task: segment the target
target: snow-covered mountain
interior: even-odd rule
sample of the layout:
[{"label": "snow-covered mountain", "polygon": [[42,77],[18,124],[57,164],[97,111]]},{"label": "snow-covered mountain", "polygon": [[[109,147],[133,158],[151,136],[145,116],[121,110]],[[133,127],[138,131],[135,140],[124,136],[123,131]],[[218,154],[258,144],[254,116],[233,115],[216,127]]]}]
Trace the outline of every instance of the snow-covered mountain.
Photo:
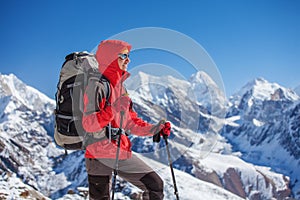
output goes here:
[{"label": "snow-covered mountain", "polygon": [[299,182],[300,178],[300,145],[299,141],[300,131],[300,98],[294,91],[285,88],[275,83],[271,83],[261,78],[250,82],[246,85],[236,94],[230,98],[232,105],[228,112],[227,117],[234,116],[239,116],[238,127],[226,126],[222,131],[222,135],[229,139],[230,143],[234,146],[235,150],[242,152],[242,158],[251,163],[268,166],[272,168],[273,170],[291,177],[291,185],[295,196],[300,200],[300,186]]},{"label": "snow-covered mountain", "polygon": [[45,199],[43,200],[50,199],[44,195],[43,194],[27,184],[24,184],[22,180],[14,173],[13,173],[6,172],[1,174],[0,181],[0,199]]},{"label": "snow-covered mountain", "polygon": [[209,113],[211,113],[211,115],[216,115],[220,117],[224,117],[226,110],[227,106],[227,101],[225,96],[222,90],[220,90],[216,83],[215,83],[205,72],[201,71],[192,75],[189,81],[191,86],[191,88],[192,94],[190,91],[187,95],[191,96],[191,94],[196,96],[196,100],[203,106],[208,109]]},{"label": "snow-covered mountain", "polygon": [[[234,153],[231,148],[239,147],[234,143],[233,147],[219,132],[225,124],[227,129],[235,129],[241,123],[233,121],[240,117],[243,121],[242,115],[229,114],[227,118],[222,117],[221,112],[215,112],[217,108],[222,111],[227,110],[227,103],[226,99],[210,78],[203,72],[198,72],[188,81],[167,77],[160,78],[140,73],[127,82],[130,94],[135,104],[134,108],[143,118],[152,122],[156,122],[163,118],[169,119],[174,127],[169,142],[177,180],[179,192],[181,199],[233,199],[247,198],[252,199],[281,199],[290,196],[289,177],[276,173],[270,168],[257,166],[239,159],[240,153]],[[0,182],[0,198],[17,199],[21,193],[31,196],[36,191],[38,195],[49,197],[53,199],[84,199],[77,190],[80,185],[84,194],[87,184],[83,153],[79,151],[73,152],[67,155],[53,143],[53,117],[54,101],[32,88],[23,83],[13,75],[0,75],[0,169],[1,173]],[[166,150],[163,142],[154,145],[151,137],[142,138],[131,136],[133,143],[133,150],[139,153],[165,180],[165,199],[174,199],[171,177],[167,162]],[[117,195],[123,200],[138,194],[138,189],[119,179],[119,186]],[[297,118],[297,106],[296,103],[291,111],[290,116]],[[295,120],[289,124],[291,129],[299,127],[299,121]],[[295,96],[278,91],[279,95],[286,95],[294,101]],[[204,96],[208,91],[210,97]],[[12,187],[14,192],[9,192]]]},{"label": "snow-covered mountain", "polygon": [[[196,132],[200,131],[204,133],[205,131],[209,129],[210,120],[205,115],[220,117],[224,117],[227,106],[227,100],[222,92],[208,75],[204,72],[199,72],[191,76],[189,81],[178,79],[171,76],[161,77],[151,76],[140,71],[138,74],[127,81],[126,83],[132,97],[136,103],[136,107],[140,107],[139,110],[149,116],[148,119],[154,119],[158,120],[164,117],[173,122],[177,126],[194,130]],[[143,111],[147,108],[147,112]]]},{"label": "snow-covered mountain", "polygon": [[59,189],[59,187],[64,187],[67,183],[63,174],[56,174],[53,170],[53,158],[62,153],[62,151],[56,148],[53,139],[50,135],[53,134],[53,117],[54,101],[50,99],[35,89],[28,86],[12,75],[0,75],[0,103],[1,107],[0,114],[0,156],[1,160],[0,167],[2,174],[1,180],[5,180],[3,173],[7,173],[15,175],[27,185],[33,188],[47,196]]},{"label": "snow-covered mountain", "polygon": [[[201,179],[223,187],[244,198],[257,199],[268,199],[273,197],[277,198],[281,195],[286,196],[290,191],[288,187],[289,182],[289,178],[285,176],[272,174],[273,178],[267,178],[271,172],[262,170],[263,168],[246,165],[237,157],[231,158],[234,154],[231,150],[231,145],[227,143],[226,139],[219,135],[219,132],[226,123],[228,127],[235,127],[239,126],[233,121],[240,118],[238,116],[229,116],[225,118],[217,114],[212,116],[210,108],[215,107],[225,110],[228,104],[225,98],[213,82],[204,72],[199,72],[191,77],[192,82],[188,82],[183,80],[176,80],[170,77],[159,78],[140,73],[129,82],[129,89],[134,83],[135,88],[134,92],[130,91],[134,100],[139,103],[135,108],[147,119],[151,118],[153,112],[168,116],[166,118],[176,125],[173,129],[172,150],[174,157],[176,167],[193,175]],[[138,152],[145,152],[153,150],[144,142],[142,147],[138,141],[133,147]],[[207,101],[204,107],[203,104],[208,97],[204,95],[198,95],[196,100],[188,94],[205,94],[201,91],[210,91],[212,98],[216,101]],[[156,159],[162,162],[165,157],[164,151],[157,151],[159,152],[149,157]],[[269,182],[276,176],[281,178],[281,188]],[[154,107],[147,106],[148,102],[152,102],[156,105],[160,105],[159,113]],[[167,113],[176,113],[180,114],[185,113],[183,117],[174,118]],[[206,166],[204,163],[208,157],[215,161]],[[230,182],[231,175],[238,178],[234,181]],[[219,168],[214,168],[216,163],[222,163]],[[166,102],[171,99],[171,103],[162,104],[161,101]],[[235,163],[232,167],[223,163]],[[157,102],[155,96],[161,96]],[[253,183],[254,179],[262,182]],[[230,173],[227,181],[224,179]],[[169,97],[162,94],[171,94]],[[187,127],[181,124],[190,124]],[[158,83],[159,87],[153,87]],[[258,187],[259,190],[253,189]]]}]

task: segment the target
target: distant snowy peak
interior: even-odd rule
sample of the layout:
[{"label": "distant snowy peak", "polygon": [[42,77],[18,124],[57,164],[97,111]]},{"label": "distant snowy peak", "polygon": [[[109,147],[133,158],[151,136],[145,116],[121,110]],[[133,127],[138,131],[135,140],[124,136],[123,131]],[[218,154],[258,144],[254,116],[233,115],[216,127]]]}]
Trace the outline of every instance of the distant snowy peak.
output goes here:
[{"label": "distant snowy peak", "polygon": [[35,89],[25,84],[20,80],[13,74],[5,75],[0,74],[0,100],[2,101],[6,101],[2,99],[4,99],[10,97],[13,102],[14,100],[16,105],[21,104],[29,108],[29,109],[38,111],[42,112],[49,111],[53,110],[55,102],[51,99],[42,93]]},{"label": "distant snowy peak", "polygon": [[222,91],[209,75],[202,71],[199,71],[191,76],[190,79],[191,89],[197,100],[200,103],[204,106],[210,108],[210,110],[213,115],[216,114],[220,115],[224,110],[227,106],[227,101],[223,91]]},{"label": "distant snowy peak", "polygon": [[155,102],[159,101],[166,98],[165,94],[169,91],[172,91],[177,97],[183,101],[185,101],[187,98],[196,103],[196,102],[200,104],[205,107],[208,107],[212,114],[224,109],[227,102],[225,97],[223,93],[212,79],[205,72],[201,71],[192,75],[189,80],[178,79],[171,76],[155,76],[140,72],[136,75],[132,77],[126,82],[128,89],[137,93],[144,99]]},{"label": "distant snowy peak", "polygon": [[277,101],[284,100],[295,101],[300,99],[298,95],[293,91],[282,86],[276,83],[271,83],[266,80],[262,78],[258,78],[249,82],[237,93],[231,97],[230,96],[230,101],[235,104],[239,104],[242,99],[245,100],[245,98],[259,101],[270,100]]},{"label": "distant snowy peak", "polygon": [[209,75],[202,71],[200,71],[196,73],[192,75],[191,74],[190,81],[193,84],[200,84],[209,85],[213,87],[217,87],[216,83],[213,81]]},{"label": "distant snowy peak", "polygon": [[145,72],[139,72],[139,73],[127,80],[126,79],[126,83],[127,89],[131,90],[131,92],[136,93],[142,98],[149,101],[153,101],[156,102],[166,98],[165,94],[167,90],[171,88],[176,94],[186,94],[187,87],[188,89],[190,85],[190,83],[184,80],[173,78],[175,77],[169,76],[156,76],[144,73]]},{"label": "distant snowy peak", "polygon": [[167,86],[175,86],[179,89],[183,89],[185,90],[190,85],[189,82],[181,79],[177,79],[171,76],[156,76],[144,73],[145,72],[139,72],[138,74],[133,77],[132,77],[126,82],[129,89],[134,90],[141,88],[145,89],[145,87],[149,87],[149,85],[154,84],[162,85]]}]

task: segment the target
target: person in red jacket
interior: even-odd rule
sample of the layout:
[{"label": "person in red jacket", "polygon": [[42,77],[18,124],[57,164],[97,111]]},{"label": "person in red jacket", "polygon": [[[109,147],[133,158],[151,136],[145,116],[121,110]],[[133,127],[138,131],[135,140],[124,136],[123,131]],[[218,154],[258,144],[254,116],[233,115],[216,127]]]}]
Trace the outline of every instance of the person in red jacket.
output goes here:
[{"label": "person in red jacket", "polygon": [[108,99],[106,99],[106,92],[104,84],[100,81],[96,83],[88,85],[85,91],[84,98],[84,113],[82,121],[83,128],[88,132],[93,134],[98,140],[88,145],[85,152],[86,164],[86,169],[88,174],[89,190],[90,199],[109,199],[109,184],[114,166],[118,147],[116,138],[118,138],[117,134],[121,124],[122,128],[122,132],[120,140],[119,163],[118,174],[119,176],[135,185],[143,191],[143,199],[158,200],[163,198],[163,181],[156,172],[131,151],[131,142],[127,136],[127,132],[140,136],[152,136],[156,133],[169,136],[171,127],[170,122],[160,125],[153,125],[141,119],[133,109],[133,103],[128,95],[122,83],[131,75],[127,72],[127,68],[130,61],[129,56],[131,45],[126,42],[118,40],[104,40],[99,45],[95,55],[98,65],[99,72],[110,82],[110,94]]}]

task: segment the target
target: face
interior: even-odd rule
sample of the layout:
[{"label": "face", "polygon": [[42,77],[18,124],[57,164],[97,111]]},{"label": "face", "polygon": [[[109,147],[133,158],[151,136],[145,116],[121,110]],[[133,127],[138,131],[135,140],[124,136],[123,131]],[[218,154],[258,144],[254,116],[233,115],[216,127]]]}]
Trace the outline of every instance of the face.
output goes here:
[{"label": "face", "polygon": [[129,53],[128,49],[126,49],[121,52],[119,54],[118,60],[119,68],[124,71],[127,71],[128,64],[130,63],[129,54]]}]

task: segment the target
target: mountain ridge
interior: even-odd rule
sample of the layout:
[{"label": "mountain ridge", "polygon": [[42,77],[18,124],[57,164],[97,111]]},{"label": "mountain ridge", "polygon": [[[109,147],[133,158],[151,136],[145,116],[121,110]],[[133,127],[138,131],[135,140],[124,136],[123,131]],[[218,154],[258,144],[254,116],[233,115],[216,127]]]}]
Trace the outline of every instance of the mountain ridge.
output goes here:
[{"label": "mountain ridge", "polygon": [[[268,169],[253,170],[251,175],[262,181],[256,187],[251,189],[250,184],[255,185],[254,180],[248,180],[248,172],[252,165],[244,165],[238,153],[232,152],[232,147],[223,136],[218,133],[225,123],[232,128],[233,122],[218,115],[212,115],[211,109],[204,106],[193,98],[189,99],[187,94],[188,90],[178,89],[178,82],[172,77],[160,81],[166,85],[160,84],[157,91],[157,83],[149,84],[145,82],[138,86],[136,90],[128,90],[135,103],[135,110],[144,118],[158,121],[164,114],[167,119],[172,121],[173,131],[170,138],[170,148],[172,157],[174,161],[174,167],[196,178],[216,185],[244,198],[267,197],[289,196],[289,179],[283,175],[277,174]],[[17,174],[27,184],[46,195],[58,198],[62,197],[71,189],[75,190],[79,186],[87,186],[84,162],[80,162],[79,158],[83,159],[81,152],[75,152],[65,157],[63,151],[55,147],[52,136],[53,132],[53,101],[45,101],[49,108],[39,112],[17,98],[11,98],[12,95],[1,95],[0,93],[0,102],[6,102],[6,106],[2,107],[7,111],[2,113],[0,120],[0,155],[5,164],[0,166],[0,170],[4,173],[8,172]],[[139,152],[148,159],[152,159],[167,164],[165,148],[162,144],[152,145],[152,138],[138,138],[131,136],[134,143],[133,150]],[[214,163],[230,162],[230,159],[234,159],[237,167],[218,167]],[[168,186],[164,191],[168,194],[172,194],[169,172],[163,173]],[[224,198],[231,199],[221,189],[216,192]],[[144,88],[150,85],[151,95],[144,92]],[[287,187],[270,183],[275,181],[277,184],[277,179]],[[180,189],[182,193],[187,190],[181,184]],[[63,168],[71,164],[69,172]],[[132,186],[126,186],[130,191],[135,191]],[[235,177],[235,182],[230,182],[231,177]],[[232,115],[230,119],[235,119],[236,115]],[[78,182],[74,177],[81,177]],[[174,82],[168,86],[168,81]],[[205,191],[199,191],[199,195]],[[213,161],[207,162],[208,158]],[[7,109],[8,104],[12,106]],[[28,89],[28,93],[33,91]],[[213,104],[216,102],[208,102]],[[1,92],[2,84],[0,85]]]}]

